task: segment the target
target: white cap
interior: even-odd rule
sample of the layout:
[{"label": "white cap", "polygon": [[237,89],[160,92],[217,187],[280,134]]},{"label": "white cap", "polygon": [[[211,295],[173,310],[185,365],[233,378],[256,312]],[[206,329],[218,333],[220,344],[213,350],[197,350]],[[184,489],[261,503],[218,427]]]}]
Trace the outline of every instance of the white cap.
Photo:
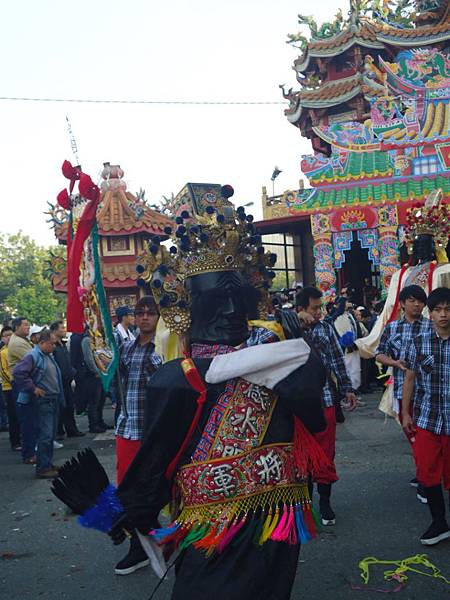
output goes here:
[{"label": "white cap", "polygon": [[44,328],[45,330],[45,326],[41,326],[34,324],[30,327],[30,331],[29,336],[40,333]]}]

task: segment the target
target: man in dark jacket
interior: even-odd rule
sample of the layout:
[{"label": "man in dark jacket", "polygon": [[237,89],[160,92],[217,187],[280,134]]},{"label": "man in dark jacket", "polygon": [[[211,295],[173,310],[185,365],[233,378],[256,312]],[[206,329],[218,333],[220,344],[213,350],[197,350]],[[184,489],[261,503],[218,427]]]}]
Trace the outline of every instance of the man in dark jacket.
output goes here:
[{"label": "man in dark jacket", "polygon": [[36,468],[36,476],[40,478],[48,478],[52,479],[57,476],[59,470],[52,464],[53,454],[53,445],[58,413],[60,408],[64,406],[64,400],[62,380],[60,370],[52,355],[56,342],[54,334],[48,329],[43,329],[38,345],[28,352],[16,366],[13,372],[14,379],[19,393],[17,399],[17,409],[20,421],[21,413],[31,413],[38,430],[34,432],[37,443]]},{"label": "man in dark jacket", "polygon": [[75,374],[75,369],[71,366],[70,356],[64,340],[67,332],[64,322],[61,320],[53,322],[50,328],[56,339],[56,344],[53,353],[53,355],[60,369],[62,378],[65,401],[65,406],[61,411],[59,416],[58,431],[58,436],[64,437],[64,430],[68,437],[79,437],[84,436],[84,433],[78,430],[74,415],[74,396],[72,388],[72,384]]}]

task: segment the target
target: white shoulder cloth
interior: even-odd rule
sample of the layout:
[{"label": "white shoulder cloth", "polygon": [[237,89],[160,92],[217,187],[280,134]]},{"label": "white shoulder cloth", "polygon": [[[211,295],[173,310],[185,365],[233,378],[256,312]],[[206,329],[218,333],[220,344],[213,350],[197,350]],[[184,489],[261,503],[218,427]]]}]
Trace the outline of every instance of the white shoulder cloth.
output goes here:
[{"label": "white shoulder cloth", "polygon": [[242,349],[228,354],[216,356],[212,361],[205,377],[206,382],[213,384],[223,382],[238,377],[242,378],[252,383],[272,389],[282,380],[295,370],[307,362],[311,351],[304,339],[293,339],[274,343],[263,344]]}]

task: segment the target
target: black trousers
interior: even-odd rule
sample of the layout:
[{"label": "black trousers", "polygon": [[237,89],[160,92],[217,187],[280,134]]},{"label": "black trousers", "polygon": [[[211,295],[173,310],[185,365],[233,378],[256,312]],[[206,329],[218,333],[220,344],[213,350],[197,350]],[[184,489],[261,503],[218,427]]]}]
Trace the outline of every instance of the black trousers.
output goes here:
[{"label": "black trousers", "polygon": [[64,391],[65,405],[60,411],[58,425],[58,433],[63,435],[64,431],[68,435],[72,435],[77,431],[77,427],[74,415],[75,410],[74,401],[74,394],[71,386],[71,382],[64,382]]},{"label": "black trousers", "polygon": [[20,428],[16,411],[15,396],[11,390],[7,391],[3,391],[3,394],[7,410],[8,419],[9,423],[9,436],[11,448],[13,448],[20,445],[21,442],[20,437]]},{"label": "black trousers", "polygon": [[85,381],[88,376],[84,371],[77,371],[75,378],[75,390],[74,399],[75,407],[77,414],[81,414],[86,410],[87,406],[87,397],[84,390],[85,386]]},{"label": "black trousers", "polygon": [[251,538],[243,542],[229,545],[222,554],[214,555],[210,558],[205,558],[205,554],[191,546],[178,558],[176,569],[176,581],[173,589],[172,600],[289,600],[295,578],[300,546],[270,541],[259,547]]},{"label": "black trousers", "polygon": [[86,397],[89,428],[90,429],[100,426],[103,422],[103,409],[105,398],[100,378],[93,375],[86,375],[84,381],[84,393]]}]

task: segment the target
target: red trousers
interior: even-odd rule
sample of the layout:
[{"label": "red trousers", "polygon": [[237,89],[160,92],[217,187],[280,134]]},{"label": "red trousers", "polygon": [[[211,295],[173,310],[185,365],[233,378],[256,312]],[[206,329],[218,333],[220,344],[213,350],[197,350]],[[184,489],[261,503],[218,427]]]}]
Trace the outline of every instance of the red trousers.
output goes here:
[{"label": "red trousers", "polygon": [[339,479],[337,475],[336,468],[334,463],[336,438],[336,417],[335,406],[324,408],[324,414],[327,425],[324,431],[314,434],[314,437],[330,460],[331,465],[328,469],[313,473],[313,480],[318,483],[330,484],[335,482]]},{"label": "red trousers", "polygon": [[141,444],[140,440],[129,440],[116,435],[116,457],[117,485],[119,485],[123,479],[127,470],[140,448]]},{"label": "red trousers", "polygon": [[445,489],[450,489],[450,435],[437,434],[417,427],[416,429],[415,440],[412,445],[417,468],[417,479],[424,487],[432,487],[441,484],[442,480]]}]

